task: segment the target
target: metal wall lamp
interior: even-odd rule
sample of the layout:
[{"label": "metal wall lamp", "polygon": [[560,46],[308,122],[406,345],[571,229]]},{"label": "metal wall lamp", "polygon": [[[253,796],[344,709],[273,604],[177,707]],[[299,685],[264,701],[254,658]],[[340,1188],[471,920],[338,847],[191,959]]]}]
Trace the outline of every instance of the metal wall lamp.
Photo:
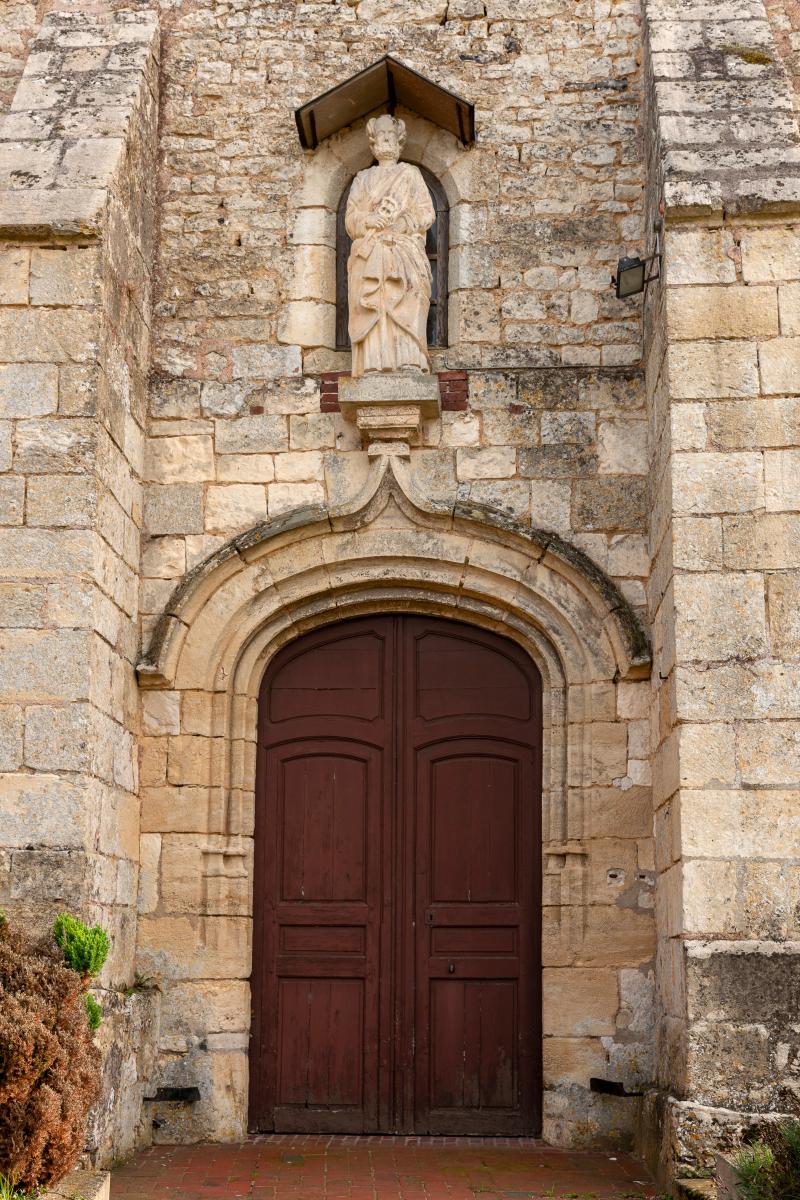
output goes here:
[{"label": "metal wall lamp", "polygon": [[[617,274],[611,278],[617,299],[626,299],[644,292],[648,284],[660,278],[662,253],[661,242],[662,221],[655,222],[656,246],[654,254],[643,259],[637,256],[623,257],[618,261]],[[647,265],[656,261],[658,265],[654,274],[647,276]]]}]

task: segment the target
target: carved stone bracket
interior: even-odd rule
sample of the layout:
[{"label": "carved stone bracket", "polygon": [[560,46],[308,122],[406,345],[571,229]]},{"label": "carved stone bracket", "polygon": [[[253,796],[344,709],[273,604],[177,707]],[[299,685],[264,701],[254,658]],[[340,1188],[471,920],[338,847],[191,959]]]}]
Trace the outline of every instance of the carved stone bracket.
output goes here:
[{"label": "carved stone bracket", "polygon": [[339,402],[342,413],[356,424],[361,433],[363,442],[372,456],[385,455],[409,457],[411,445],[419,444],[423,419],[437,417],[441,410],[440,391],[437,376],[428,373],[398,372],[394,373],[369,373],[359,378],[341,378],[339,382]]}]

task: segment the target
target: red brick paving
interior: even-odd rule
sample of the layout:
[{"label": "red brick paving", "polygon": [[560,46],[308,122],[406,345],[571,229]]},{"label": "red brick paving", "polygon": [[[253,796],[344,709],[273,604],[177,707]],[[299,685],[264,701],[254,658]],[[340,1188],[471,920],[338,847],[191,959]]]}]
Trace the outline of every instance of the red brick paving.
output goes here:
[{"label": "red brick paving", "polygon": [[428,1138],[278,1135],[255,1137],[242,1144],[153,1147],[112,1174],[111,1200],[304,1200],[540,1200],[618,1200],[656,1196],[655,1189],[641,1165],[629,1156],[562,1151],[529,1139]]}]

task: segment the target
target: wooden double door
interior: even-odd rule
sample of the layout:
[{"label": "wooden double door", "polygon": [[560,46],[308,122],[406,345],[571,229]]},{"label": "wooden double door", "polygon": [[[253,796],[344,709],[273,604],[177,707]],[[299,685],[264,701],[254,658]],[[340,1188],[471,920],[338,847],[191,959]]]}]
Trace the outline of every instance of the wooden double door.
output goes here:
[{"label": "wooden double door", "polygon": [[515,1135],[538,1133],[540,1126],[540,812],[541,680],[533,664],[515,643],[461,623],[389,614],[344,622],[301,638],[279,654],[265,676],[260,699],[255,854],[253,1004],[250,1067],[250,1126],[253,1131]]}]

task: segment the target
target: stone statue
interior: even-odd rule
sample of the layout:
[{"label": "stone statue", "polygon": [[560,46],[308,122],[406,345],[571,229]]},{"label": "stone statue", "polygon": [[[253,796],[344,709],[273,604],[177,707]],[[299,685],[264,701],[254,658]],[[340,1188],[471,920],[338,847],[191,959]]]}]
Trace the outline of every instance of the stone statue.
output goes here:
[{"label": "stone statue", "polygon": [[435,209],[421,173],[414,165],[398,161],[405,138],[405,122],[386,115],[368,121],[367,134],[378,165],[359,172],[352,185],[345,217],[347,231],[353,241],[348,267],[349,329],[352,346],[352,375],[356,378],[372,372],[429,371],[426,330],[431,294],[431,271],[425,248],[425,234],[435,220]]}]

